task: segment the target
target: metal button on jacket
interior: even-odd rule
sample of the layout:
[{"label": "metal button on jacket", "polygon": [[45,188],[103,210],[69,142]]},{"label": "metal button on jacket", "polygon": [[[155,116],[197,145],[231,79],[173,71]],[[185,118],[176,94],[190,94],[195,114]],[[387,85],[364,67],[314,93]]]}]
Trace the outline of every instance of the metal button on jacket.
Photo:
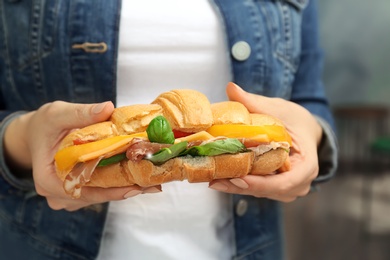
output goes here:
[{"label": "metal button on jacket", "polygon": [[248,202],[244,199],[240,199],[237,204],[235,210],[237,215],[239,216],[243,216],[247,212],[248,206]]},{"label": "metal button on jacket", "polygon": [[247,42],[243,41],[238,41],[233,45],[231,49],[232,55],[236,60],[240,61],[244,61],[248,59],[251,53],[251,48],[249,44]]}]

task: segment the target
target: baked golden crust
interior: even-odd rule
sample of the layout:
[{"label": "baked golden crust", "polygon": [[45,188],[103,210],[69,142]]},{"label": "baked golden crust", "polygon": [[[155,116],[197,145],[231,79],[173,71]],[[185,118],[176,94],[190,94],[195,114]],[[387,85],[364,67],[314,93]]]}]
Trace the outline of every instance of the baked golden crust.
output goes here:
[{"label": "baked golden crust", "polygon": [[284,126],[281,120],[278,119],[269,115],[263,114],[258,114],[252,113],[248,116],[250,116],[250,120],[252,125],[277,125]]},{"label": "baked golden crust", "polygon": [[162,107],[156,104],[139,104],[137,105],[133,105],[116,108],[111,116],[111,120],[117,127],[120,134],[130,134],[145,131],[151,120],[160,115],[162,115]]},{"label": "baked golden crust", "polygon": [[233,101],[225,101],[211,104],[211,108],[213,116],[214,123],[215,125],[224,124],[241,124],[250,125],[251,121],[250,114],[246,107],[241,103]]},{"label": "baked golden crust", "polygon": [[213,118],[210,106],[210,103],[206,96],[199,92],[193,90],[184,89],[180,90],[174,90],[163,93],[156,98],[152,103],[155,104],[159,104],[163,109],[163,114],[170,124],[173,129],[182,131],[183,132],[197,132],[208,129],[213,123]]},{"label": "baked golden crust", "polygon": [[92,125],[79,129],[73,131],[66,136],[62,141],[60,145],[59,150],[60,150],[66,147],[73,146],[75,140],[80,141],[80,143],[85,142],[91,142],[118,135],[118,131],[116,125],[109,121],[105,121],[107,122],[102,122]]},{"label": "baked golden crust", "polygon": [[254,160],[253,166],[250,172],[250,174],[257,175],[266,175],[272,173],[273,173],[283,167],[289,155],[289,153],[285,150],[281,148],[277,148],[279,149],[271,150],[259,156],[257,156]]}]

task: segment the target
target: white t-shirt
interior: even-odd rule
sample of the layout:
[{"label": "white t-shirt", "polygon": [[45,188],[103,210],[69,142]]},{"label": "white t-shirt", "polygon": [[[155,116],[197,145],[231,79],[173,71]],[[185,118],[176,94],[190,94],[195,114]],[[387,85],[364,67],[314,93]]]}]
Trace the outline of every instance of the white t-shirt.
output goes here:
[{"label": "white t-shirt", "polygon": [[[161,92],[179,88],[187,88],[196,89],[207,95],[211,102],[226,100],[225,85],[231,80],[230,69],[222,24],[208,0],[187,1],[179,0],[144,0],[140,1],[122,0],[118,66],[117,106],[141,103],[149,103]],[[163,184],[163,192],[155,194],[142,194],[129,199],[110,203],[101,249],[98,259],[170,259],[230,259],[234,252],[233,221],[230,195],[208,189],[208,183],[192,184],[184,181]]]}]

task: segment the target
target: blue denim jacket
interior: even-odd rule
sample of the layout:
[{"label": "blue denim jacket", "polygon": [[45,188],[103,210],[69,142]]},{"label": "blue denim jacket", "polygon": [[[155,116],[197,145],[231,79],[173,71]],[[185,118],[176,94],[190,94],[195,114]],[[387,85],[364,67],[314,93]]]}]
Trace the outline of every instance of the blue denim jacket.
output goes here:
[{"label": "blue denim jacket", "polygon": [[[111,100],[115,102],[116,92],[116,66],[118,46],[118,33],[120,22],[120,0],[74,0],[70,1],[50,0],[0,0],[0,121],[0,133],[2,137],[7,124],[22,111],[34,110],[43,104],[55,100],[87,103]],[[318,117],[325,130],[325,137],[328,141],[323,153],[328,155],[320,159],[321,172],[316,181],[325,181],[333,175],[335,168],[334,156],[329,156],[335,148],[332,130],[333,122],[321,81],[321,53],[318,40],[316,1],[296,0],[277,1],[267,0],[258,1],[248,0],[213,0],[213,4],[220,15],[226,31],[226,38],[229,49],[236,50],[231,53],[231,67],[234,81],[248,91],[264,95],[285,98],[301,104]],[[11,173],[4,161],[2,142],[0,148],[0,251],[3,259],[93,259],[97,255],[103,230],[108,204],[95,205],[73,212],[50,210],[45,199],[37,195],[31,179],[20,179]],[[283,258],[283,242],[280,205],[272,200],[232,195],[236,246],[236,259],[270,259],[275,260]],[[82,43],[92,43],[97,45],[84,45]]]}]

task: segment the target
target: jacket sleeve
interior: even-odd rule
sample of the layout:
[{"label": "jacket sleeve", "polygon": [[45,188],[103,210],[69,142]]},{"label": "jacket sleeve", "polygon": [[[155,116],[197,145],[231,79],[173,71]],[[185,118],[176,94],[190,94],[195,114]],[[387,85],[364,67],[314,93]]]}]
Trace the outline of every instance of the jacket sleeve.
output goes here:
[{"label": "jacket sleeve", "polygon": [[310,111],[317,119],[323,130],[323,137],[318,152],[320,169],[319,176],[315,179],[314,183],[323,182],[328,180],[335,174],[337,167],[337,163],[338,151],[334,120],[326,97],[324,87],[322,80],[322,70],[323,54],[319,42],[318,20],[317,5],[317,0],[311,0],[303,11],[302,24],[301,53],[300,64],[293,83],[293,89],[291,99],[292,101],[301,105]]}]

